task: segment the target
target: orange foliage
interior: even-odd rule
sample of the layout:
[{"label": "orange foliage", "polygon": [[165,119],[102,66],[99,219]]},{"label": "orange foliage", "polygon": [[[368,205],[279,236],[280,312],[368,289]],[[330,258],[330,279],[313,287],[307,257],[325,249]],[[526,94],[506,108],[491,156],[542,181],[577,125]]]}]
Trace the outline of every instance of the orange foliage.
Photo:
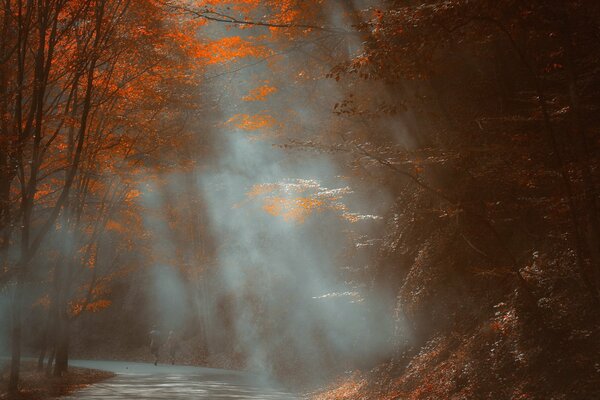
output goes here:
[{"label": "orange foliage", "polygon": [[233,124],[236,128],[247,131],[253,131],[267,128],[271,128],[277,125],[277,121],[272,116],[265,114],[257,114],[253,115],[245,114],[236,114],[227,121],[226,124]]},{"label": "orange foliage", "polygon": [[333,385],[335,389],[317,394],[311,398],[314,400],[352,400],[360,398],[361,395],[364,389],[367,384],[367,380],[356,373],[345,380],[337,382]]},{"label": "orange foliage", "polygon": [[242,98],[245,101],[265,101],[266,97],[273,93],[277,92],[277,88],[268,85],[268,82],[265,82],[265,84],[259,87],[252,89],[247,95]]},{"label": "orange foliage", "polygon": [[263,184],[261,185],[255,185],[245,194],[250,198],[252,198],[266,194],[267,194],[277,189],[278,189],[279,185],[277,184]]},{"label": "orange foliage", "polygon": [[320,200],[308,197],[289,198],[281,197],[268,197],[263,204],[263,209],[268,213],[274,216],[282,216],[287,221],[303,222],[313,211],[318,211],[323,210],[324,203]]},{"label": "orange foliage", "polygon": [[86,308],[86,311],[93,312],[97,312],[104,309],[108,308],[112,303],[110,300],[104,300],[99,300],[89,303]]},{"label": "orange foliage", "polygon": [[109,220],[106,225],[106,230],[122,233],[126,232],[126,228],[121,224],[118,222],[114,220]]},{"label": "orange foliage", "polygon": [[40,200],[49,195],[54,192],[53,191],[51,185],[47,184],[40,184],[34,196],[35,201],[36,200]]},{"label": "orange foliage", "polygon": [[81,300],[75,301],[70,303],[70,309],[69,311],[71,315],[76,316],[80,314],[84,311],[93,312],[97,312],[106,309],[112,304],[111,300],[101,299],[99,300],[93,301],[86,304],[85,300]]},{"label": "orange foliage", "polygon": [[381,219],[381,217],[373,215],[367,215],[350,212],[345,204],[341,201],[344,196],[351,193],[350,187],[334,189],[323,188],[316,180],[297,180],[288,182],[255,185],[245,195],[250,199],[261,197],[263,202],[263,210],[274,216],[281,216],[287,221],[304,222],[313,212],[334,211],[343,219],[352,223],[367,220]]},{"label": "orange foliage", "polygon": [[126,200],[130,201],[140,196],[141,194],[140,190],[134,189],[129,191],[128,192],[126,196]]},{"label": "orange foliage", "polygon": [[194,55],[196,58],[204,60],[204,63],[208,65],[225,63],[247,57],[266,57],[273,53],[266,47],[254,44],[255,38],[243,39],[239,36],[231,36],[212,41],[198,46]]}]

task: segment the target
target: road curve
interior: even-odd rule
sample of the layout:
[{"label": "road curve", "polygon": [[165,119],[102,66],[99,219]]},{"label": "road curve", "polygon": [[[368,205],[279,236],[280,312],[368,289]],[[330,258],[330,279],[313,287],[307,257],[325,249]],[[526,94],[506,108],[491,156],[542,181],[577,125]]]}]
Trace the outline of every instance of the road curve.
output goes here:
[{"label": "road curve", "polygon": [[185,399],[238,400],[247,399],[284,400],[299,399],[299,397],[279,389],[273,384],[257,375],[241,372],[209,368],[185,366],[158,365],[130,362],[72,360],[69,364],[75,367],[90,368],[114,372],[118,376],[90,386],[74,393],[63,399],[101,400],[134,399]]}]

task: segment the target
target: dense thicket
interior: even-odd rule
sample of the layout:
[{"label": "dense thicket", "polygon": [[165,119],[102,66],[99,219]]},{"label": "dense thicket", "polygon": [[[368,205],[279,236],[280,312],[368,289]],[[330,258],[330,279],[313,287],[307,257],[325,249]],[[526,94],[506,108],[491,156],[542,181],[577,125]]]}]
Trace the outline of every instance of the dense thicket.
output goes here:
[{"label": "dense thicket", "polygon": [[[342,82],[359,79],[386,87],[386,96],[356,93],[342,103],[339,113],[358,117],[380,100],[379,116],[394,108],[410,122],[409,127],[358,132],[344,138],[364,167],[377,169],[381,179],[396,197],[376,270],[374,291],[386,285],[397,298],[398,322],[410,324],[415,342],[410,350],[395,358],[372,379],[390,379],[370,387],[373,399],[404,395],[410,398],[449,398],[457,395],[475,398],[592,398],[597,396],[599,268],[598,170],[599,136],[597,117],[600,49],[598,45],[600,8],[594,1],[397,1],[373,11],[373,18],[361,26],[368,38],[363,55],[333,69],[333,76]],[[399,130],[412,133],[401,145],[393,137]]]}]

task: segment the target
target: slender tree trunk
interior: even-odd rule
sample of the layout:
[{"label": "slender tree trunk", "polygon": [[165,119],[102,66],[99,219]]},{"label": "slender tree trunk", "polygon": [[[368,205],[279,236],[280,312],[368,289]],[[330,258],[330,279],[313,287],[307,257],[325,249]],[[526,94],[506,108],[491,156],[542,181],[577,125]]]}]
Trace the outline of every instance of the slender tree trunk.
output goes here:
[{"label": "slender tree trunk", "polygon": [[42,339],[38,357],[38,363],[37,367],[38,371],[44,371],[44,363],[46,355],[48,352],[48,348],[53,344],[52,341],[54,334],[54,328],[55,320],[54,313],[56,308],[54,298],[48,310],[47,317]]},{"label": "slender tree trunk", "polygon": [[47,323],[46,329],[44,333],[43,332],[43,337],[38,357],[37,370],[39,371],[43,371],[44,367],[44,361],[46,356],[48,345],[48,334],[49,324]]},{"label": "slender tree trunk", "polygon": [[12,312],[12,335],[11,350],[12,354],[11,365],[11,372],[9,382],[9,392],[16,392],[18,388],[21,358],[21,346],[22,324],[21,316],[22,312],[25,280],[28,273],[28,265],[31,259],[29,250],[30,236],[30,228],[32,207],[32,203],[27,193],[23,194],[22,211],[21,245],[20,264],[18,265],[17,280],[13,297]]},{"label": "slender tree trunk", "polygon": [[22,328],[21,317],[24,284],[22,271],[19,272],[17,279],[17,283],[13,293],[12,306],[11,353],[11,370],[8,388],[10,393],[15,393],[18,389],[20,371],[21,353],[21,333]]},{"label": "slender tree trunk", "polygon": [[49,345],[50,351],[45,370],[47,376],[51,376],[53,364],[55,358],[56,352],[56,343],[58,324],[58,291],[59,293],[58,284],[59,275],[58,270],[58,264],[55,270],[55,288],[50,311],[49,318],[49,323],[47,335],[47,348]]},{"label": "slender tree trunk", "polygon": [[[8,246],[10,231],[10,188],[14,174],[11,169],[11,163],[9,155],[10,147],[10,141],[8,124],[5,118],[0,118],[0,256],[3,255]],[[0,65],[0,116],[7,115],[7,77],[8,73],[4,65]]]},{"label": "slender tree trunk", "polygon": [[69,321],[68,316],[62,315],[59,319],[59,323],[57,331],[56,340],[56,349],[54,370],[53,375],[56,376],[61,376],[68,371],[68,359],[69,337]]},{"label": "slender tree trunk", "polygon": [[53,365],[55,358],[56,352],[56,348],[54,343],[53,343],[51,349],[50,347],[50,352],[48,358],[45,370],[45,375],[47,376],[51,376],[52,372]]},{"label": "slender tree trunk", "polygon": [[[64,349],[65,323],[65,318],[68,296],[66,284],[69,266],[69,256],[67,256],[61,262],[57,263],[55,273],[55,284],[54,303],[56,308],[53,313],[54,331],[53,339],[54,353],[54,361],[53,376],[61,376],[64,371],[64,366],[65,363],[64,358],[66,353]],[[63,234],[67,239],[65,243],[72,242],[73,238],[70,236],[70,232],[68,226],[63,226]],[[63,256],[70,254],[70,247],[63,248]],[[68,225],[67,220],[62,223]],[[68,203],[65,212],[68,212]]]},{"label": "slender tree trunk", "polygon": [[[4,150],[0,150],[0,255],[4,257],[5,252],[8,247],[11,229],[10,228],[10,191],[11,185],[14,175],[9,171],[10,167],[10,163],[8,155]],[[3,261],[3,257],[0,260]]]},{"label": "slender tree trunk", "polygon": [[[12,349],[11,372],[9,382],[9,392],[16,392],[18,388],[21,358],[21,346],[22,324],[21,316],[22,310],[24,283],[28,273],[28,268],[34,252],[30,247],[30,233],[35,194],[37,189],[38,174],[41,163],[39,159],[39,154],[42,137],[43,109],[46,77],[44,75],[46,61],[46,51],[47,25],[50,9],[45,2],[40,1],[37,5],[29,1],[30,13],[36,8],[37,18],[34,25],[39,34],[35,58],[30,112],[24,130],[19,126],[21,146],[27,143],[33,128],[32,156],[29,163],[29,179],[25,184],[25,174],[26,170],[23,147],[19,151],[19,157],[22,181],[21,205],[22,217],[20,262],[13,301],[12,334]],[[18,109],[22,100],[18,95]],[[26,38],[24,43],[24,49],[28,48]],[[26,57],[25,53],[20,56]],[[16,120],[21,121],[20,117]]]}]

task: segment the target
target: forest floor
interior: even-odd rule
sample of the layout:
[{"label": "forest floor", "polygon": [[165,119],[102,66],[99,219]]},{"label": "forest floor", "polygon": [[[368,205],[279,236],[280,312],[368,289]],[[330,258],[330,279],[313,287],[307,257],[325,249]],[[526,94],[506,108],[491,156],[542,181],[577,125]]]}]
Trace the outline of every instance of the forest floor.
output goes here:
[{"label": "forest floor", "polygon": [[19,394],[10,396],[6,389],[11,367],[7,365],[2,365],[0,372],[0,399],[5,400],[41,400],[54,398],[71,394],[73,392],[115,376],[115,374],[111,372],[92,369],[70,367],[67,374],[59,378],[46,376],[44,372],[38,372],[36,363],[32,361],[22,363],[20,390]]},{"label": "forest floor", "polygon": [[532,317],[525,314],[508,302],[497,305],[495,315],[488,320],[483,320],[474,327],[438,333],[426,342],[408,352],[402,357],[398,356],[369,370],[355,371],[341,376],[327,387],[308,395],[313,400],[399,400],[477,399],[512,400],[585,400],[600,399],[600,342],[594,332],[600,332],[600,328],[590,317],[587,325],[577,329],[561,329],[545,320],[544,326],[531,324]]}]

